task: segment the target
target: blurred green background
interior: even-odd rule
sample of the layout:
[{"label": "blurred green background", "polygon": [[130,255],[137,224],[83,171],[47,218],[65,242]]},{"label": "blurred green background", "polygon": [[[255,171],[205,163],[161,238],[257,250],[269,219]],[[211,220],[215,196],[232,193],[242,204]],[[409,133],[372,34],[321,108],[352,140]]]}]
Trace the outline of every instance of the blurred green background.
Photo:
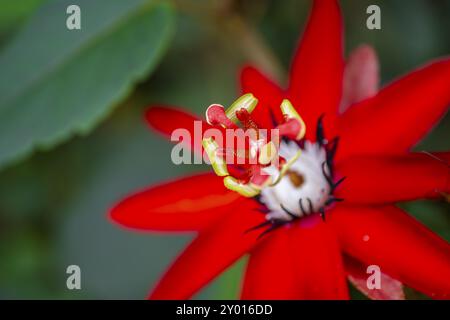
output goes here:
[{"label": "blurred green background", "polygon": [[[151,104],[179,105],[200,114],[212,102],[228,104],[238,95],[237,70],[245,62],[251,62],[270,72],[274,65],[284,80],[291,55],[308,12],[310,1],[296,0],[189,1],[115,0],[0,0],[0,298],[41,298],[78,299],[143,298],[169,263],[192,236],[134,233],[118,228],[106,219],[107,209],[126,194],[150,184],[194,170],[203,170],[201,166],[175,166],[170,161],[170,144],[148,130],[143,119],[143,111]],[[450,53],[450,1],[446,0],[347,0],[342,2],[346,31],[346,53],[363,42],[373,45],[379,54],[383,84],[428,60]],[[450,217],[448,204],[424,201],[401,205],[450,242]],[[243,264],[242,260],[199,294],[198,299],[236,298]],[[416,149],[421,150],[448,150],[450,146],[450,119],[448,115]],[[67,16],[65,9],[70,3],[81,6],[82,30],[68,31],[65,26]],[[380,5],[382,14],[382,30],[367,30],[365,9],[371,4]],[[72,264],[80,265],[82,273],[82,289],[70,291],[66,287],[66,267]],[[418,293],[408,290],[408,298],[424,298]],[[363,297],[353,291],[355,299]]]}]

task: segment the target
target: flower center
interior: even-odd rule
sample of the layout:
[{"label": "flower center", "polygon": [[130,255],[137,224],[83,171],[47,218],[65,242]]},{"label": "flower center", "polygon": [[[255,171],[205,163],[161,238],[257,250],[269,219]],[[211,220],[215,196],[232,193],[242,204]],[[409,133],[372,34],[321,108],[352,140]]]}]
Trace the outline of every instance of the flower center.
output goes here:
[{"label": "flower center", "polygon": [[[254,163],[238,166],[223,159],[224,155],[229,152],[228,148],[223,149],[213,138],[203,138],[203,146],[217,175],[224,177],[224,186],[246,197],[256,197],[262,205],[261,211],[265,212],[267,221],[249,230],[259,229],[271,225],[261,235],[266,233],[284,224],[314,213],[319,213],[324,220],[326,207],[334,202],[343,200],[333,197],[334,190],[344,179],[334,182],[333,165],[333,159],[338,143],[338,138],[327,141],[324,134],[322,116],[318,119],[315,143],[303,140],[306,128],[305,124],[289,100],[284,99],[280,105],[280,109],[284,117],[282,123],[276,126],[277,138],[264,141],[258,133],[251,139],[251,147],[247,150],[235,150],[230,154],[247,159],[257,159]],[[226,111],[222,105],[214,104],[207,108],[206,115],[207,121],[211,125],[238,131],[238,121],[242,124],[245,130],[254,130],[258,129],[257,125],[250,115],[259,101],[251,94],[246,94],[238,99]],[[278,146],[274,141],[280,141],[280,137],[283,141]],[[279,157],[279,162],[272,163]]]},{"label": "flower center", "polygon": [[292,165],[287,173],[276,185],[264,188],[261,192],[260,201],[270,210],[266,215],[267,220],[287,222],[313,213],[323,211],[327,205],[327,201],[333,197],[329,195],[332,187],[329,183],[327,176],[331,175],[327,162],[327,153],[324,147],[317,143],[313,143],[309,141],[305,141],[303,148],[300,148],[297,143],[293,141],[282,142],[280,146],[280,155],[289,158],[301,149],[301,155]]}]

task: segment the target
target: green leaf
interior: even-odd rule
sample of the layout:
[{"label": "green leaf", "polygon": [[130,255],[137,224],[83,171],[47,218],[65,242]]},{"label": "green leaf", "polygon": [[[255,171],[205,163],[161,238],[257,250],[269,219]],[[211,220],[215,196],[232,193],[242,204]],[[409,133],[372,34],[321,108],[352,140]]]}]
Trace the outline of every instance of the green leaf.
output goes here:
[{"label": "green leaf", "polygon": [[0,0],[0,35],[2,35],[6,32],[16,27],[36,9],[40,5],[47,0],[24,0],[18,1],[4,0]]},{"label": "green leaf", "polygon": [[[149,74],[155,67],[167,47],[173,28],[173,14],[170,6],[165,3],[148,0],[67,0],[53,1],[42,7],[13,41],[0,55],[0,166],[29,154],[35,148],[48,149],[76,134],[86,134],[108,114],[116,104],[128,94],[136,82]],[[71,4],[77,4],[81,10],[81,30],[67,30],[66,25],[67,14],[65,9]]]}]

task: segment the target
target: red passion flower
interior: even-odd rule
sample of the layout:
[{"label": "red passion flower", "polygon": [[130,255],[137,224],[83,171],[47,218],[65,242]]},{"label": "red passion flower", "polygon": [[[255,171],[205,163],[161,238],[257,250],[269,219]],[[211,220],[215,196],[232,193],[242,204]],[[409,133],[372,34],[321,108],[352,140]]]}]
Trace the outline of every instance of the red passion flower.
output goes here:
[{"label": "red passion flower", "polygon": [[[248,112],[243,108],[234,114],[246,127],[280,128],[285,134],[280,145],[279,155],[290,160],[300,152],[276,185],[268,185],[252,176],[243,178],[228,170],[232,184],[224,187],[224,179],[211,172],[197,174],[161,184],[127,197],[110,211],[110,218],[123,226],[139,230],[181,232],[196,232],[196,237],[170,267],[150,294],[151,299],[185,299],[191,297],[242,256],[249,255],[242,288],[241,299],[349,299],[347,279],[372,299],[403,299],[403,283],[435,299],[450,299],[450,245],[394,204],[417,199],[440,199],[449,192],[449,168],[450,152],[432,153],[418,153],[410,151],[446,113],[450,100],[450,58],[444,58],[430,63],[378,90],[378,62],[374,51],[368,46],[360,46],[344,62],[343,53],[343,30],[339,6],[336,0],[314,0],[309,20],[291,65],[288,87],[284,90],[255,68],[247,65],[240,74],[242,92],[258,99],[256,108]],[[178,127],[194,132],[194,121],[202,119],[176,108],[154,105],[145,116],[151,127],[168,137]],[[203,129],[220,126],[234,127],[216,105],[202,125]],[[366,285],[367,269],[372,264],[381,269],[381,288],[369,290]],[[292,122],[279,106],[290,101],[301,118]],[[253,177],[256,192],[242,195]],[[195,152],[203,151],[201,146],[191,143]],[[300,135],[303,124],[308,129]]]}]

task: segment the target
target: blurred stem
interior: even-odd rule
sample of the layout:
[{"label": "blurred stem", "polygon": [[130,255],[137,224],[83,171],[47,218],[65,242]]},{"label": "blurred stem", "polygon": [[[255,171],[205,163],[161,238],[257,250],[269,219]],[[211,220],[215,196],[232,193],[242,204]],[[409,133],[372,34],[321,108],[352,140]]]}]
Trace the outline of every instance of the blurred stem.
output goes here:
[{"label": "blurred stem", "polygon": [[261,35],[254,27],[247,23],[246,19],[235,9],[237,1],[233,0],[207,1],[201,2],[193,0],[172,0],[176,7],[181,11],[194,16],[200,21],[206,23],[214,28],[220,37],[224,36],[228,46],[231,46],[233,51],[237,47],[248,62],[258,68],[273,80],[282,83],[286,73],[281,63]]}]

